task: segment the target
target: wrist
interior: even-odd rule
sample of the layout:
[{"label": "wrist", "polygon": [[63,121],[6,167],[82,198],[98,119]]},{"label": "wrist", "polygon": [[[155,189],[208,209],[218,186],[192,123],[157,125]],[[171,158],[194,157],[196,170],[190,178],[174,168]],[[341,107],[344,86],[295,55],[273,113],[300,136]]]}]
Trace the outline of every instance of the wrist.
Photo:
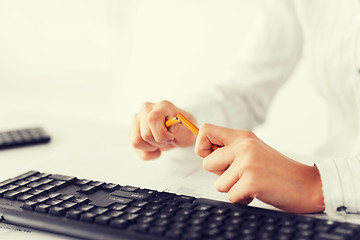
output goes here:
[{"label": "wrist", "polygon": [[311,181],[310,186],[310,194],[309,192],[311,206],[314,208],[314,212],[323,212],[325,209],[324,199],[323,195],[321,179],[320,174],[316,165],[312,166],[309,166],[311,174],[311,178],[310,176]]}]

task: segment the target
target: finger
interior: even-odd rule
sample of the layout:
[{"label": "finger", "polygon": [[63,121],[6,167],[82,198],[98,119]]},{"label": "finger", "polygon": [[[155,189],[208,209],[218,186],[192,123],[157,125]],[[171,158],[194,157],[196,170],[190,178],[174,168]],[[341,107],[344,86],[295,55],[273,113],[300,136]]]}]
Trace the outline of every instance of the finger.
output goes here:
[{"label": "finger", "polygon": [[196,143],[196,152],[199,156],[204,157],[208,156],[213,150],[212,149],[212,145],[225,146],[229,145],[232,142],[236,139],[237,135],[237,130],[222,127],[209,124],[205,124],[200,127],[199,132]]},{"label": "finger", "polygon": [[251,187],[251,184],[248,184],[246,180],[242,177],[234,184],[228,192],[228,198],[231,202],[236,203],[242,204],[246,205],[252,202],[252,200],[256,197],[255,192],[255,190]]},{"label": "finger", "polygon": [[154,151],[144,151],[137,149],[135,150],[138,155],[144,160],[152,160],[160,157],[161,153],[162,152],[158,149]]},{"label": "finger", "polygon": [[227,147],[223,147],[211,153],[211,154],[204,158],[203,163],[203,168],[206,170],[214,173],[220,175],[230,166],[234,159],[233,154]]},{"label": "finger", "polygon": [[239,174],[239,167],[236,161],[229,166],[227,170],[225,170],[217,180],[216,183],[216,189],[220,192],[228,192],[233,186],[240,178],[241,176],[241,171]]},{"label": "finger", "polygon": [[162,142],[166,142],[174,140],[174,135],[166,128],[165,123],[166,120],[171,118],[175,116],[176,114],[171,111],[171,106],[167,106],[171,104],[166,101],[164,101],[159,104],[155,106],[153,110],[148,114],[147,119],[148,124],[152,133],[153,133],[153,137],[155,141],[160,143]]},{"label": "finger", "polygon": [[159,148],[161,151],[166,151],[171,149],[175,147],[175,145],[171,143],[166,143],[165,145]]},{"label": "finger", "polygon": [[201,126],[199,130],[199,134],[198,138],[200,138],[204,141],[210,141],[212,145],[225,146],[226,146],[233,142],[238,136],[238,132],[242,132],[241,131],[223,127],[218,126],[210,124],[205,124]]},{"label": "finger", "polygon": [[157,147],[152,145],[145,141],[143,139],[141,135],[140,128],[139,114],[137,114],[134,118],[133,123],[133,127],[132,127],[130,136],[132,145],[135,149],[137,149],[145,151],[150,151],[148,152],[154,151],[158,148]]},{"label": "finger", "polygon": [[140,119],[140,134],[142,139],[146,142],[158,148],[162,147],[166,143],[162,142],[157,142],[154,138],[153,133],[149,125],[148,124],[147,118],[147,114],[141,114]]}]

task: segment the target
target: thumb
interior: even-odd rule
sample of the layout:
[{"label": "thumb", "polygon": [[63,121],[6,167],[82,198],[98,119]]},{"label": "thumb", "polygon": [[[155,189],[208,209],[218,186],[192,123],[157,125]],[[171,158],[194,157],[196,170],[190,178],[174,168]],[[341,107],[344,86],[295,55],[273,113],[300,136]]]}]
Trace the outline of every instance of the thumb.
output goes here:
[{"label": "thumb", "polygon": [[198,155],[204,158],[214,151],[213,150],[212,146],[215,145],[220,146],[220,147],[229,145],[236,137],[236,136],[233,129],[218,126],[210,124],[205,124],[201,126],[199,130],[199,134],[196,141],[195,150]]}]

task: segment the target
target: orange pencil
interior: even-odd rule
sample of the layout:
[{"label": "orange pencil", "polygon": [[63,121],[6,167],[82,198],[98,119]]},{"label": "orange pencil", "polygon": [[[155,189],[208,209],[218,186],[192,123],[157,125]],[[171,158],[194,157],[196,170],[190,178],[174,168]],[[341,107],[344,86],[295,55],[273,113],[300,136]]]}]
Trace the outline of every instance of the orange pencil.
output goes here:
[{"label": "orange pencil", "polygon": [[166,121],[165,124],[166,127],[169,127],[176,124],[181,122],[180,119],[179,120],[176,116],[175,118],[172,118]]},{"label": "orange pencil", "polygon": [[[168,127],[169,127],[178,123],[182,123],[185,126],[192,132],[197,136],[198,136],[199,130],[196,126],[192,123],[184,116],[180,113],[178,113],[176,117],[168,120],[165,122],[165,126]],[[212,150],[215,150],[219,148],[217,145],[212,145]]]}]

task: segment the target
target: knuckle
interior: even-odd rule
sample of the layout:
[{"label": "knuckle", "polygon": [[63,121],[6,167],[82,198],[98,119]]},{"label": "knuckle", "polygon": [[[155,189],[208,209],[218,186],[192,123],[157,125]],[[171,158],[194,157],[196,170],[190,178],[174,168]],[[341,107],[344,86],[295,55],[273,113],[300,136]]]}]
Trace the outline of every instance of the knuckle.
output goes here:
[{"label": "knuckle", "polygon": [[144,152],[139,153],[139,156],[144,160],[150,160],[150,159],[147,153],[143,151]]},{"label": "knuckle", "polygon": [[250,189],[254,189],[256,187],[258,180],[256,176],[256,170],[255,172],[254,168],[249,168],[248,170],[247,168],[246,175],[246,184],[249,188]]},{"label": "knuckle", "polygon": [[241,135],[243,135],[243,137],[251,139],[255,137],[255,135],[252,131],[248,130],[241,130]]},{"label": "knuckle", "polygon": [[149,102],[145,102],[142,107],[142,109],[147,110],[152,108],[153,104],[154,103]]},{"label": "knuckle", "polygon": [[170,101],[166,100],[163,100],[159,102],[159,104],[165,107],[174,106]]},{"label": "knuckle", "polygon": [[[206,157],[206,154],[202,151],[198,149],[196,149],[195,152],[197,155],[203,158]],[[209,170],[205,167],[205,163],[203,163],[203,166],[205,170]]]},{"label": "knuckle", "polygon": [[206,158],[204,158],[203,163],[203,168],[207,171],[211,172],[212,170],[211,164],[209,160],[208,162]]},{"label": "knuckle", "polygon": [[224,186],[220,180],[219,182],[220,178],[219,180],[215,182],[215,187],[217,191],[222,192],[226,192],[226,190]]},{"label": "knuckle", "polygon": [[256,149],[258,144],[256,140],[252,138],[247,138],[243,140],[241,144],[245,152],[247,152],[249,154],[256,152]]},{"label": "knuckle", "polygon": [[162,142],[166,142],[168,139],[166,135],[166,133],[162,133],[162,132],[154,136],[155,141],[160,143]]},{"label": "knuckle", "polygon": [[[203,164],[203,169],[206,169],[204,170],[209,171],[208,161],[206,161],[206,157],[203,161],[202,166]],[[200,155],[200,152],[197,153]]]},{"label": "knuckle", "polygon": [[141,147],[143,140],[140,136],[132,136],[131,139],[131,145],[135,148],[137,149]]},{"label": "knuckle", "polygon": [[143,151],[139,151],[137,152],[141,159],[142,158],[144,160],[152,160],[159,157],[161,155],[161,151],[157,150],[152,152]]},{"label": "knuckle", "polygon": [[236,203],[238,200],[237,196],[235,196],[235,194],[229,192],[227,198],[228,196],[228,200],[233,203]]},{"label": "knuckle", "polygon": [[141,138],[147,142],[150,142],[153,138],[153,136],[150,130],[148,130],[141,133]]},{"label": "knuckle", "polygon": [[150,123],[154,123],[158,121],[160,120],[158,119],[161,119],[162,114],[158,111],[152,111],[148,114],[147,119],[147,121]]},{"label": "knuckle", "polygon": [[200,132],[206,135],[210,130],[211,132],[211,129],[213,125],[208,123],[203,124],[200,128]]},{"label": "knuckle", "polygon": [[247,153],[246,156],[247,157],[244,157],[239,165],[241,166],[242,171],[247,172],[245,173],[250,173],[253,171],[254,167],[253,164],[254,166],[253,160],[254,158],[248,155],[252,154]]}]

